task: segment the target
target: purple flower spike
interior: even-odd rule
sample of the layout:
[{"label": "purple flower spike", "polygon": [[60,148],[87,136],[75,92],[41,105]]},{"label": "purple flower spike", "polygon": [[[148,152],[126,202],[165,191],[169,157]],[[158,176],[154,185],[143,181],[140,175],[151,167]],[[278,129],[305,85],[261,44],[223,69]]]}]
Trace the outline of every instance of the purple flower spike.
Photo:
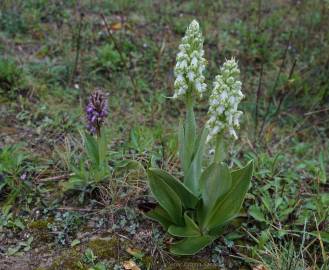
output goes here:
[{"label": "purple flower spike", "polygon": [[92,135],[97,134],[97,136],[100,136],[100,131],[101,127],[105,120],[108,115],[108,106],[107,95],[100,90],[97,90],[92,93],[88,100],[88,103],[86,108],[87,128]]}]

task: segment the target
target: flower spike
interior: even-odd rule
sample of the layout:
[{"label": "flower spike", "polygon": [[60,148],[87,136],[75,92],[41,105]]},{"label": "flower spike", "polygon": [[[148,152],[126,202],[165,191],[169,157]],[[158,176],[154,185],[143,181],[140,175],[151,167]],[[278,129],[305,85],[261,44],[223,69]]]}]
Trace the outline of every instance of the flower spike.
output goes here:
[{"label": "flower spike", "polygon": [[95,90],[89,98],[86,108],[87,128],[91,134],[97,134],[97,136],[100,136],[100,131],[101,127],[105,120],[108,115],[108,106],[107,95],[100,90]]},{"label": "flower spike", "polygon": [[203,39],[202,34],[200,30],[199,23],[195,20],[193,20],[187,29],[185,34],[179,47],[179,51],[176,58],[176,65],[174,70],[175,78],[174,88],[175,88],[174,98],[185,96],[189,91],[194,92],[199,96],[202,97],[202,95],[206,90],[205,77],[203,76],[203,72],[205,69],[206,61],[204,57],[203,43]]},{"label": "flower spike", "polygon": [[209,134],[207,140],[208,142],[219,133],[223,133],[228,131],[230,136],[237,140],[236,128],[239,128],[239,119],[243,112],[238,110],[238,105],[244,96],[241,90],[242,84],[239,78],[240,71],[237,63],[234,58],[226,60],[220,70],[220,74],[216,76],[213,86],[213,90],[209,100],[210,105],[208,113],[210,119],[206,122],[209,129]]}]

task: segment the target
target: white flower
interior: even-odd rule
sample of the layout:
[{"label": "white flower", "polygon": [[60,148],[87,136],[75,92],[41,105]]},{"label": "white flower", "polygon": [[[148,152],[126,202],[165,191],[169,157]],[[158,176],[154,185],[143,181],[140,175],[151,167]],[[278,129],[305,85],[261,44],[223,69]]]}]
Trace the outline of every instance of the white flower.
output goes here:
[{"label": "white flower", "polygon": [[188,77],[191,82],[193,82],[194,76],[195,76],[193,72],[194,71],[189,71],[188,73]]},{"label": "white flower", "polygon": [[239,76],[240,72],[237,63],[234,58],[226,60],[220,70],[220,74],[216,76],[213,86],[213,90],[209,100],[209,119],[207,122],[207,126],[209,129],[209,134],[207,140],[208,141],[215,137],[218,133],[227,131],[229,135],[236,139],[237,139],[236,129],[239,128],[239,120],[242,112],[238,110],[238,105],[244,96],[241,90],[242,84],[239,80]]},{"label": "white flower", "polygon": [[217,112],[219,115],[223,113],[225,109],[225,107],[221,105],[217,107]]},{"label": "white flower", "polygon": [[223,101],[225,101],[227,99],[228,95],[226,91],[224,90],[220,95],[220,99]]},{"label": "white flower", "polygon": [[198,81],[195,82],[195,89],[196,87],[197,91],[202,92],[203,91],[202,86],[202,84]]},{"label": "white flower", "polygon": [[198,63],[198,59],[195,57],[194,56],[191,62],[191,64],[193,67],[197,67]]},{"label": "white flower", "polygon": [[229,134],[233,136],[235,138],[233,139],[238,139],[236,132],[234,129],[235,128],[230,127],[229,130]]},{"label": "white flower", "polygon": [[203,72],[205,69],[206,61],[203,57],[204,53],[203,46],[203,39],[198,22],[195,20],[193,20],[187,29],[185,34],[179,47],[179,51],[176,57],[176,64],[174,69],[175,79],[174,88],[175,90],[173,98],[177,98],[186,95],[188,91],[195,92],[198,96],[202,97],[202,93],[206,91],[207,86],[204,82],[206,78],[203,76]]}]

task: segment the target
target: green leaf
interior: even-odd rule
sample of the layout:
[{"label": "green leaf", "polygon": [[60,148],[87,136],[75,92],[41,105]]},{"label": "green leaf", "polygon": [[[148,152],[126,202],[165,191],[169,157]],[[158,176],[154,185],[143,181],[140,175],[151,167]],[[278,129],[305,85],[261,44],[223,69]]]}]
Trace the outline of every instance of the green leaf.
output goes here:
[{"label": "green leaf", "polygon": [[265,216],[264,215],[260,207],[256,205],[252,205],[249,209],[248,213],[256,220],[260,222],[266,222]]},{"label": "green leaf", "polygon": [[93,182],[88,183],[89,176],[89,172],[86,171],[84,167],[83,161],[80,161],[80,167],[73,167],[74,173],[74,175],[70,177],[68,181],[63,183],[63,188],[64,192],[73,189],[80,190],[84,190],[88,185],[92,183]]},{"label": "green leaf", "polygon": [[206,138],[209,131],[205,128],[195,143],[195,147],[193,159],[189,168],[188,173],[185,175],[184,180],[184,184],[195,194],[193,195],[199,196],[200,194],[200,189],[199,184],[200,178],[202,171],[202,160],[204,152]]},{"label": "green leaf", "polygon": [[232,231],[234,232],[228,233],[229,234],[225,235],[225,239],[232,241],[243,238],[245,235],[246,234],[236,231]]},{"label": "green leaf", "polygon": [[101,136],[97,138],[97,146],[99,157],[99,165],[103,166],[107,166],[106,162],[107,152],[108,151],[107,146],[108,137],[107,134],[103,128],[101,130]]},{"label": "green leaf", "polygon": [[188,216],[187,212],[184,213],[185,226],[179,226],[171,225],[168,230],[168,232],[174,236],[183,237],[197,237],[201,236],[201,233],[199,228],[195,222],[194,223],[193,219]]},{"label": "green leaf", "polygon": [[85,140],[86,150],[89,157],[96,165],[97,166],[99,166],[100,162],[99,156],[100,157],[99,153],[98,144],[94,137],[91,135],[87,133],[85,133]]},{"label": "green leaf", "polygon": [[71,247],[78,246],[76,245],[80,244],[81,241],[78,239],[74,239],[71,243]]},{"label": "green leaf", "polygon": [[212,236],[217,236],[217,237],[225,232],[226,229],[227,231],[228,223],[229,222],[225,222],[227,223],[221,224],[220,225],[215,227],[210,230],[209,230],[208,234]]},{"label": "green leaf", "polygon": [[144,167],[143,166],[140,161],[134,160],[123,160],[115,163],[114,167],[119,170],[135,170],[140,169],[145,171]]},{"label": "green leaf", "polygon": [[195,237],[187,238],[172,245],[170,252],[176,255],[191,255],[195,254],[211,243],[212,241],[216,239],[215,237],[207,236],[201,236],[199,237]]},{"label": "green leaf", "polygon": [[250,161],[244,168],[231,172],[232,180],[232,186],[230,190],[223,196],[218,200],[213,208],[207,216],[203,226],[210,230],[223,224],[224,224],[238,214],[243,202],[246,193],[249,187],[252,175],[253,169],[253,161]]},{"label": "green leaf", "polygon": [[309,234],[316,237],[319,239],[320,236],[322,238],[320,239],[324,242],[329,243],[329,232],[322,231],[316,232],[318,231],[314,231]]},{"label": "green leaf", "polygon": [[0,191],[8,184],[5,182],[4,182],[0,184]]},{"label": "green leaf", "polygon": [[160,223],[164,228],[166,231],[169,227],[169,226],[173,224],[173,221],[172,221],[170,216],[169,215],[162,207],[158,206],[157,207],[150,211],[144,214],[147,216],[147,217]]},{"label": "green leaf", "polygon": [[22,247],[19,243],[17,246],[8,248],[7,253],[7,255],[11,256],[18,252],[21,248]]},{"label": "green leaf", "polygon": [[7,216],[7,218],[11,217],[12,213],[10,211],[12,207],[12,205],[7,205],[9,204],[2,206],[2,209],[1,209],[4,216]]},{"label": "green leaf", "polygon": [[17,219],[14,221],[14,225],[22,230],[24,230],[25,229],[25,225],[23,224],[21,220]]},{"label": "green leaf", "polygon": [[263,230],[259,236],[258,234],[256,241],[257,239],[257,245],[259,249],[263,249],[265,247],[266,243],[268,243],[270,240],[271,234],[269,230],[264,230],[264,232]]},{"label": "green leaf", "polygon": [[74,189],[78,190],[82,190],[85,185],[85,181],[82,179],[75,177],[71,177],[67,182],[63,183],[63,191],[65,192]]},{"label": "green leaf", "polygon": [[289,215],[295,210],[296,206],[294,207],[287,207],[280,212],[279,211],[278,217],[280,221],[283,221],[288,218]]},{"label": "green leaf", "polygon": [[95,270],[106,270],[107,268],[105,267],[107,266],[102,263],[98,263],[92,268],[90,269]]},{"label": "green leaf", "polygon": [[171,188],[175,191],[181,200],[185,208],[194,208],[196,205],[199,199],[195,196],[193,194],[183,183],[173,176],[164,171],[160,169],[155,168],[151,168],[150,170],[149,168],[149,175],[157,179],[159,178],[163,181]]},{"label": "green leaf", "polygon": [[325,162],[325,158],[324,153],[322,150],[319,155],[319,176],[321,183],[325,184],[327,181],[326,169]]},{"label": "green leaf", "polygon": [[213,162],[202,174],[200,180],[200,185],[203,202],[204,207],[206,211],[211,209],[217,200],[226,193],[228,192],[232,185],[232,181],[230,171],[227,165],[223,163],[219,164],[220,163]]},{"label": "green leaf", "polygon": [[163,207],[169,215],[174,223],[178,225],[182,224],[183,220],[182,215],[182,203],[176,192],[164,181],[163,182],[162,178],[154,177],[152,173],[149,170],[148,174],[149,178],[149,182],[152,193],[159,203],[161,207]]}]

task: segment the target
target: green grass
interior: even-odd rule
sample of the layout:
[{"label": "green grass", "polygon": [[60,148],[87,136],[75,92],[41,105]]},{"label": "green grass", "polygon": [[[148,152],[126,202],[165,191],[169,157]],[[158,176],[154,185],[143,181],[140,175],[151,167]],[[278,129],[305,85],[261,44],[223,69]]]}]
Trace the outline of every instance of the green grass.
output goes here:
[{"label": "green grass", "polygon": [[[58,1],[29,0],[5,1],[0,3],[0,228],[0,263],[8,250],[32,254],[36,259],[30,262],[33,268],[59,269],[60,254],[65,248],[75,254],[77,269],[86,269],[103,263],[109,269],[122,266],[123,261],[132,259],[144,269],[158,269],[166,261],[170,266],[198,263],[246,269],[261,265],[269,269],[328,269],[329,243],[329,206],[328,166],[329,162],[328,117],[329,86],[328,75],[329,33],[326,28],[329,17],[329,1],[258,1],[132,1],[128,0],[108,1]],[[244,113],[239,139],[230,150],[229,161],[234,168],[250,159],[255,160],[255,173],[241,215],[223,237],[195,258],[171,257],[166,244],[172,241],[156,224],[146,219],[137,208],[141,201],[150,200],[145,171],[149,166],[159,166],[177,175],[179,168],[176,130],[183,111],[181,102],[166,98],[173,95],[173,69],[178,46],[187,26],[193,18],[198,19],[205,37],[205,54],[208,61],[206,77],[208,81],[216,75],[225,58],[236,57],[239,62],[245,98],[240,106]],[[70,165],[85,160],[83,144],[80,133],[85,127],[84,107],[88,96],[95,88],[101,88],[109,94],[110,115],[107,120],[110,177],[85,195],[83,203],[79,202],[79,192],[64,192],[63,188],[73,172]],[[125,243],[130,238],[129,245],[145,254],[142,259],[137,259],[120,246],[115,248],[115,256],[85,262],[86,247],[93,237],[113,237]],[[50,243],[22,238],[32,232],[28,225],[41,220],[51,220],[49,228],[42,228],[42,233],[49,232],[52,248],[44,248]],[[205,123],[208,104],[206,98],[197,105],[198,123]],[[5,265],[14,269],[20,262],[20,257],[10,256]],[[15,183],[24,175],[28,176],[24,185]],[[44,255],[52,258],[48,263],[41,260]],[[72,248],[71,244],[77,238],[81,243]]]}]

